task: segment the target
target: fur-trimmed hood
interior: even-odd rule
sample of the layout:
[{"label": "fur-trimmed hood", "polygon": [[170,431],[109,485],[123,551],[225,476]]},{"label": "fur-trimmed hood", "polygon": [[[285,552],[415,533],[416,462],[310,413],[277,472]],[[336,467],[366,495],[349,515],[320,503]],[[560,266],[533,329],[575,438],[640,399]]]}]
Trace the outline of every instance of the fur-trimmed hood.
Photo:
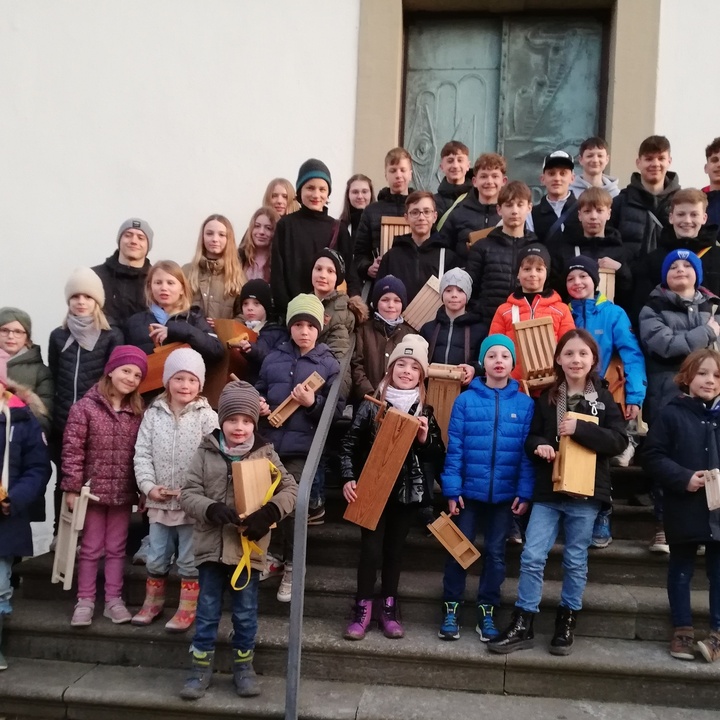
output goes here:
[{"label": "fur-trimmed hood", "polygon": [[8,379],[7,390],[18,398],[25,404],[36,418],[43,418],[48,417],[48,411],[40,397],[28,387]]}]

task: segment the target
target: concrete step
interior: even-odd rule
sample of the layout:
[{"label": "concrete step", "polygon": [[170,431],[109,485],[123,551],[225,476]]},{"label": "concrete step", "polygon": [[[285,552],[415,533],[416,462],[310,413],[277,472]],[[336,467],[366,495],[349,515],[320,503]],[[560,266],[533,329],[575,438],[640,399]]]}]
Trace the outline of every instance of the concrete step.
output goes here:
[{"label": "concrete step", "polygon": [[[283,679],[268,676],[261,678],[263,694],[256,698],[240,699],[234,693],[230,676],[217,673],[205,698],[194,702],[181,701],[177,694],[184,678],[180,671],[155,668],[133,668],[10,658],[10,669],[0,674],[0,704],[6,716],[15,720],[70,718],[78,720],[116,720],[120,717],[136,720],[175,720],[190,716],[209,719],[243,716],[246,720],[283,718],[285,687]],[[399,686],[367,685],[350,682],[302,680],[299,700],[300,720],[445,720],[449,717],[491,720],[501,717],[532,718],[536,720],[586,720],[591,717],[612,720],[712,720],[718,716],[715,711],[667,707],[501,695],[485,695],[480,698],[474,693]],[[37,676],[43,677],[44,683],[38,684]]]}]

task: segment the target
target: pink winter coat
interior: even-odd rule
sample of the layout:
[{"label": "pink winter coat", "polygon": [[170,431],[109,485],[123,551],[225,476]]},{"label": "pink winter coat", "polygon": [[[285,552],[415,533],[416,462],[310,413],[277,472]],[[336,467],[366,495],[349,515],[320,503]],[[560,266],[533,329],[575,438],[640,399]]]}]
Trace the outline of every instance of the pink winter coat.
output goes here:
[{"label": "pink winter coat", "polygon": [[82,487],[89,481],[91,493],[99,498],[101,505],[118,506],[134,504],[138,499],[133,463],[135,443],[142,418],[133,414],[129,409],[124,408],[116,412],[94,385],[83,398],[71,407],[64,433],[62,453],[62,490],[79,493]]}]

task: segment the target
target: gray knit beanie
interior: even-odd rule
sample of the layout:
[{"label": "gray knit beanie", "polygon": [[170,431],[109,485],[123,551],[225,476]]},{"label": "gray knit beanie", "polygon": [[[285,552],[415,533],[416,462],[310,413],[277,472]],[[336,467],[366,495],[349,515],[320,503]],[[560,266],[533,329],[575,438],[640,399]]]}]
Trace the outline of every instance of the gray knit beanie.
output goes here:
[{"label": "gray knit beanie", "polygon": [[257,426],[259,419],[259,406],[260,398],[259,394],[252,385],[244,381],[232,381],[225,386],[221,393],[218,404],[218,415],[220,427],[231,416],[237,414],[242,414],[251,417],[255,426]]},{"label": "gray knit beanie", "polygon": [[440,281],[440,293],[441,297],[445,290],[451,286],[455,286],[464,292],[469,301],[472,294],[472,278],[466,271],[460,268],[453,268],[444,273]]},{"label": "gray knit beanie", "polygon": [[147,222],[139,218],[131,218],[123,222],[118,231],[117,236],[117,242],[119,246],[120,239],[124,232],[129,229],[137,229],[144,233],[148,242],[148,253],[152,248],[153,237],[154,235],[153,230]]}]

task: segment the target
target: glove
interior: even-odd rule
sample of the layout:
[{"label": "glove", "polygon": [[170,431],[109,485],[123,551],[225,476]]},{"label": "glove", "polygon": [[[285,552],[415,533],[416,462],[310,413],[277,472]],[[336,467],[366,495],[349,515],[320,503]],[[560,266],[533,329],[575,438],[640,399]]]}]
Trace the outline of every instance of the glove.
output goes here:
[{"label": "glove", "polygon": [[270,502],[265,505],[245,518],[241,523],[245,528],[243,533],[250,541],[257,541],[266,535],[269,531],[271,525],[279,521],[281,514],[279,508],[274,503]]},{"label": "glove", "polygon": [[206,516],[209,521],[214,524],[219,525],[229,524],[240,525],[240,519],[236,511],[225,504],[221,502],[216,502],[209,506],[206,512]]}]

